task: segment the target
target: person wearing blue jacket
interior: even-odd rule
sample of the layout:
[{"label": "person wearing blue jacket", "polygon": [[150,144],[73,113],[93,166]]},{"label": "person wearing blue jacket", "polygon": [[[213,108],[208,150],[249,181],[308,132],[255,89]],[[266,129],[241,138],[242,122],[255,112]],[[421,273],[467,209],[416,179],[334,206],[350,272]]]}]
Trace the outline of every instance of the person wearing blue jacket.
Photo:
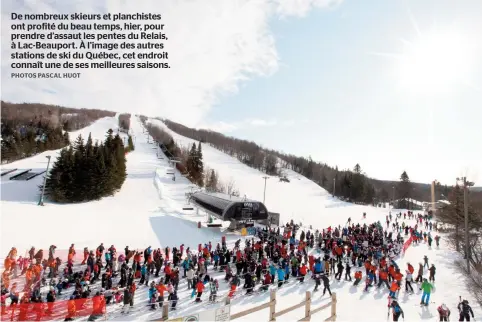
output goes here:
[{"label": "person wearing blue jacket", "polygon": [[186,278],[187,270],[188,272],[190,265],[190,261],[191,263],[190,259],[186,258],[185,258],[182,264],[183,270],[184,268],[184,273],[183,278]]},{"label": "person wearing blue jacket", "polygon": [[270,273],[271,277],[272,284],[274,284],[275,279],[276,269],[274,265],[275,264],[271,264],[269,268]]},{"label": "person wearing blue jacket", "polygon": [[145,264],[143,264],[141,268],[141,278],[139,284],[140,285],[144,284],[145,283],[147,287],[149,280],[149,273],[147,269],[147,265]]},{"label": "person wearing blue jacket", "polygon": [[285,270],[284,270],[281,268],[279,268],[277,272],[278,274],[278,285],[279,289],[283,284],[285,279]]},{"label": "person wearing blue jacket", "polygon": [[151,310],[155,310],[157,305],[156,301],[157,297],[157,291],[154,285],[151,285],[151,286],[148,293],[149,295],[149,302],[151,305]]},{"label": "person wearing blue jacket", "polygon": [[314,272],[315,274],[319,274],[323,272],[324,272],[324,268],[322,262],[318,259],[315,263],[314,268]]}]

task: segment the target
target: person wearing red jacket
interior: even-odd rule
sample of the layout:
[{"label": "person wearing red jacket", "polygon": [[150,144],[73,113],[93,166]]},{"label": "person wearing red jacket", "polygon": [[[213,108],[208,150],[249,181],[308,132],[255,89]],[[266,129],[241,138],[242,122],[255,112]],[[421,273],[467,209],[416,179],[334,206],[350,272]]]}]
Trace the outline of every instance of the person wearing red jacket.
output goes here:
[{"label": "person wearing red jacket", "polygon": [[440,321],[449,321],[451,312],[445,304],[441,304],[437,309],[437,310],[439,314]]},{"label": "person wearing red jacket", "polygon": [[89,255],[89,251],[87,247],[84,247],[83,253],[84,257],[82,263],[81,261],[81,265],[84,265],[85,264],[87,260]]},{"label": "person wearing red jacket", "polygon": [[196,302],[201,302],[201,297],[204,289],[204,285],[202,281],[200,280],[199,280],[196,286],[197,295],[196,300]]},{"label": "person wearing red jacket", "polygon": [[299,270],[300,278],[299,276],[300,282],[301,283],[305,282],[304,281],[304,279],[308,271],[308,268],[307,268],[305,263],[303,263]]}]

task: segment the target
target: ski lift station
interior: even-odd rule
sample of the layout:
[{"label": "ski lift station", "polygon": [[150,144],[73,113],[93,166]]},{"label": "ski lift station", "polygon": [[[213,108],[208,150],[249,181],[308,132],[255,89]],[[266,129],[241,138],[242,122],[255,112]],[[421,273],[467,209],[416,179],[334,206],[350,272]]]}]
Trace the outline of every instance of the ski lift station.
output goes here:
[{"label": "ski lift station", "polygon": [[191,194],[188,200],[204,210],[210,215],[220,220],[231,222],[229,229],[235,230],[247,226],[252,226],[255,221],[264,221],[268,219],[268,211],[265,205],[261,202],[244,198],[217,193],[210,193],[199,191]]}]

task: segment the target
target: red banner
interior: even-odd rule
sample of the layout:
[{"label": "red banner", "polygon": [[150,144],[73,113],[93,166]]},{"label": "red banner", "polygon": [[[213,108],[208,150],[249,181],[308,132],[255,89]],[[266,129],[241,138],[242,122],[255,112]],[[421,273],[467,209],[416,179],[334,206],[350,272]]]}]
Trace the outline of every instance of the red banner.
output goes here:
[{"label": "red banner", "polygon": [[15,304],[1,307],[1,321],[40,321],[63,320],[67,318],[72,318],[85,317],[93,315],[103,316],[106,311],[106,306],[104,296],[94,296],[96,297],[76,300],[59,301],[47,303],[33,303]]},{"label": "red banner", "polygon": [[409,239],[406,241],[405,242],[403,245],[402,253],[405,254],[406,251],[410,246],[413,240],[413,236],[411,235]]}]

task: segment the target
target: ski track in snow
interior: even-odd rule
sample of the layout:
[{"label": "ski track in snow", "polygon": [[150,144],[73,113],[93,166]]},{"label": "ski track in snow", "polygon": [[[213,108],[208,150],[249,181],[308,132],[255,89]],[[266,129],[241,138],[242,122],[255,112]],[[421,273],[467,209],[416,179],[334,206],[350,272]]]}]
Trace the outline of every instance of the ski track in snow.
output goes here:
[{"label": "ski track in snow", "polygon": [[[176,182],[165,172],[171,168],[167,163],[167,159],[159,149],[162,159],[157,158],[155,145],[147,143],[147,138],[138,119],[132,116],[131,123],[136,150],[127,155],[127,178],[121,190],[113,196],[98,201],[72,205],[58,205],[47,202],[44,207],[37,206],[39,195],[38,186],[42,184],[43,175],[28,181],[11,181],[7,179],[13,174],[1,177],[1,263],[11,247],[16,246],[22,257],[32,245],[45,250],[53,243],[60,249],[66,249],[74,242],[79,255],[83,247],[96,248],[102,241],[108,248],[112,243],[120,253],[127,244],[132,249],[136,248],[178,246],[182,243],[196,251],[198,244],[212,241],[215,246],[225,234],[229,248],[238,239],[244,239],[238,234],[224,232],[224,228],[197,228],[197,222],[207,220],[204,212],[183,211],[182,207],[186,205],[186,193],[191,191],[192,184],[176,170]],[[285,223],[290,220],[301,221],[304,227],[312,225],[314,229],[321,229],[333,225],[344,225],[350,216],[355,223],[370,223],[379,220],[383,223],[389,210],[352,204],[335,199],[325,190],[306,178],[290,170],[283,170],[291,182],[286,184],[273,177],[267,181],[266,204],[269,210],[281,214],[280,222]],[[444,302],[452,310],[452,321],[458,316],[457,307],[459,295],[469,300],[477,319],[482,318],[482,310],[466,290],[465,281],[455,269],[453,263],[459,256],[447,246],[442,235],[440,250],[434,247],[430,250],[426,244],[411,246],[404,257],[396,261],[404,272],[407,261],[416,266],[426,254],[430,264],[434,263],[437,269],[435,287],[430,301],[435,303],[426,308],[419,308],[421,292],[414,283],[415,294],[409,295],[402,290],[399,296],[399,301],[405,313],[405,321],[438,320],[437,306]],[[387,290],[372,288],[368,293],[363,292],[364,284],[354,287],[351,282],[332,281],[332,291],[337,293],[337,321],[387,321]],[[264,179],[262,173],[247,166],[207,144],[203,144],[204,165],[218,171],[223,182],[233,179],[242,196],[246,194],[251,199],[263,200]],[[136,291],[134,308],[127,316],[120,313],[121,304],[108,306],[108,320],[147,320],[161,317],[161,310],[150,311],[147,305],[147,287],[143,286]],[[303,285],[293,281],[285,285],[277,292],[277,311],[304,300],[305,291],[314,289],[314,282],[309,279]],[[180,280],[178,310],[170,312],[170,317],[183,316],[203,310],[212,309],[221,304],[206,305],[208,295],[203,294],[204,303],[193,304],[185,280]],[[116,130],[118,126],[118,116],[101,119],[84,129],[69,134],[72,141],[80,134],[86,139],[90,131],[94,140],[103,140],[109,127]],[[47,152],[3,166],[2,171],[15,168],[24,169],[44,170],[46,166],[46,155],[58,156],[59,150]],[[231,313],[235,313],[269,301],[269,292],[247,296],[238,296],[232,300]],[[148,119],[152,123],[166,129],[181,146],[191,145],[194,141],[172,132],[160,120]],[[298,320],[304,316],[304,307],[277,318],[280,322]],[[266,309],[237,319],[267,321],[269,313]],[[321,292],[312,293],[312,310],[330,300],[327,294],[321,298]],[[218,273],[213,276],[219,280],[218,300],[228,292],[228,285],[223,281],[224,273]],[[326,319],[330,314],[329,308],[314,315],[312,319]],[[72,292],[72,287],[59,298],[67,299]],[[363,211],[368,217],[362,220]],[[98,283],[93,290],[100,287]]]}]

